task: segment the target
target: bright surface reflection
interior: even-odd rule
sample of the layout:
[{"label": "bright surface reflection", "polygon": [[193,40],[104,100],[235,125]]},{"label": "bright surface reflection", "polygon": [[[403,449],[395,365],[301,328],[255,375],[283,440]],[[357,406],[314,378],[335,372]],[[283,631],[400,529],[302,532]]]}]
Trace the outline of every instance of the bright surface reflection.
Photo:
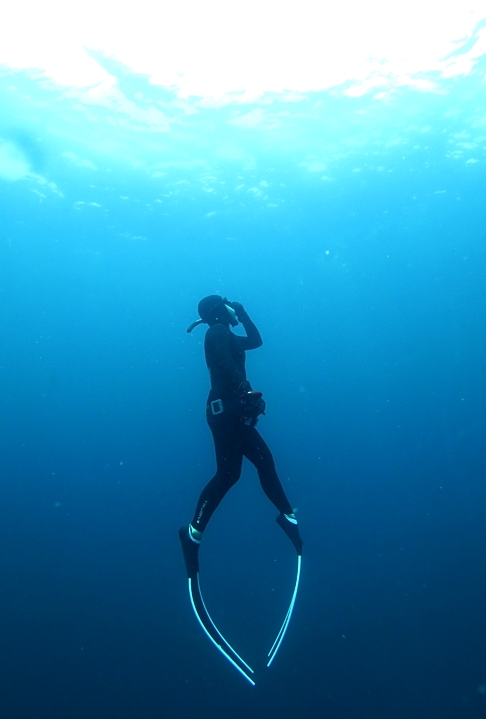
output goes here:
[{"label": "bright surface reflection", "polygon": [[98,52],[118,60],[133,71],[151,76],[151,83],[176,89],[180,97],[197,96],[220,101],[230,93],[239,93],[239,100],[254,100],[266,91],[295,93],[319,90],[349,82],[348,93],[358,95],[372,89],[403,85],[415,85],[424,89],[434,89],[434,77],[423,77],[426,72],[437,78],[469,73],[478,57],[486,52],[486,0],[464,0],[460,3],[448,3],[432,0],[391,3],[387,0],[333,3],[310,0],[284,2],[272,0],[247,0],[233,3],[217,0],[201,3],[186,0],[158,3],[151,0],[121,4],[110,0],[88,0],[84,3],[49,0],[36,4],[28,0],[20,0],[3,10],[0,26],[0,63],[15,69],[36,68],[60,85],[75,87],[98,86],[98,93],[109,93],[114,81],[95,59]]}]

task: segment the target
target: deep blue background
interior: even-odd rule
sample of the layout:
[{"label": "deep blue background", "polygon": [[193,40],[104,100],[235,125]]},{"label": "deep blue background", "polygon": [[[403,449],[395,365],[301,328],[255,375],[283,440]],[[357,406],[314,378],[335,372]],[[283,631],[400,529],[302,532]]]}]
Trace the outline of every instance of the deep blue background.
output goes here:
[{"label": "deep blue background", "polygon": [[[62,188],[65,197],[40,199],[21,182],[2,184],[0,259],[1,354],[0,359],[2,500],[0,504],[1,716],[18,719],[124,719],[161,717],[329,717],[337,719],[466,719],[486,716],[485,439],[485,162],[469,165],[447,156],[442,135],[445,98],[412,97],[401,101],[425,122],[436,121],[425,150],[391,149],[384,156],[393,173],[367,170],[374,142],[362,148],[361,173],[351,172],[357,160],[342,160],[334,183],[317,183],[288,164],[296,150],[270,143],[252,146],[259,163],[254,175],[281,189],[277,206],[211,200],[195,185],[154,212],[152,185],[136,170],[103,175],[95,186],[58,163],[48,131],[41,143],[31,140],[31,166]],[[263,390],[269,408],[259,427],[273,451],[282,482],[297,511],[305,544],[301,588],[288,634],[270,670],[263,662],[284,617],[294,578],[295,553],[273,520],[275,515],[249,466],[210,523],[201,552],[202,583],[208,607],[225,635],[259,672],[254,690],[219,655],[200,630],[190,606],[176,529],[191,518],[197,496],[214,471],[212,440],[203,415],[208,381],[203,355],[203,328],[186,335],[200,298],[217,291],[243,303],[263,334],[264,346],[247,357],[252,386]],[[238,170],[220,163],[219,178],[233,187]],[[173,189],[180,178],[176,168],[170,178]],[[75,207],[80,199],[102,205]],[[27,135],[16,140],[28,152]],[[349,100],[343,100],[339,110],[346,116]],[[387,107],[380,118],[387,128]]]}]

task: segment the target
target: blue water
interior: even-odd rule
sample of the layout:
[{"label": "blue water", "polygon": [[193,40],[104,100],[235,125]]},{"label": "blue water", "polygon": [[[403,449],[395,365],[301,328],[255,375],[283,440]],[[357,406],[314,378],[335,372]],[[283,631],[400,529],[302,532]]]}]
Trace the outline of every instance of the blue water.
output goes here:
[{"label": "blue water", "polygon": [[[438,93],[401,87],[383,96],[347,97],[344,88],[291,99],[273,96],[252,105],[208,106],[194,98],[184,101],[103,59],[128,105],[57,88],[31,73],[0,74],[0,139],[25,170],[6,169],[0,184],[1,421],[0,590],[2,716],[8,719],[107,719],[292,717],[346,719],[466,719],[486,716],[485,438],[486,109],[483,61],[469,77],[441,81]],[[186,334],[201,297],[216,292],[243,303],[262,333],[264,346],[247,357],[248,377],[268,403],[259,427],[272,450],[286,492],[295,507],[305,544],[300,592],[288,633],[270,670],[264,661],[286,612],[294,581],[295,552],[281,531],[250,465],[211,521],[201,551],[201,581],[207,606],[223,633],[258,673],[253,689],[208,642],[191,611],[177,529],[191,518],[199,492],[214,472],[213,446],[204,413],[208,382],[203,353],[203,327]]]}]

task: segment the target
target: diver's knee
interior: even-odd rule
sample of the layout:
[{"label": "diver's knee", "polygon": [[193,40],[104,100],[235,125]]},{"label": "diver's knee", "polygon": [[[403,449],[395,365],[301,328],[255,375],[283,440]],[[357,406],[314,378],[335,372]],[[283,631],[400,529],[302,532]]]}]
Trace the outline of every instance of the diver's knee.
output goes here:
[{"label": "diver's knee", "polygon": [[260,475],[270,475],[276,473],[275,463],[272,457],[261,456],[257,465],[256,466],[257,470]]},{"label": "diver's knee", "polygon": [[236,472],[230,472],[218,473],[217,478],[217,485],[225,492],[231,487],[239,481],[241,475],[241,471]]}]

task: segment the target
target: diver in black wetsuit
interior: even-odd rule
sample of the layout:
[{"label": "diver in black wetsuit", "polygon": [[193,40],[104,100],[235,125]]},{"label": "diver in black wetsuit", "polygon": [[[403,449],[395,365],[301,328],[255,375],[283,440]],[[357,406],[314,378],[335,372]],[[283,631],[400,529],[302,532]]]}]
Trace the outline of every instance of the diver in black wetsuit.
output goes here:
[{"label": "diver in black wetsuit", "polygon": [[[179,532],[189,578],[198,572],[198,549],[205,529],[212,515],[227,492],[240,479],[243,457],[247,457],[255,466],[264,492],[280,513],[277,521],[291,539],[299,555],[303,548],[295,516],[278,477],[271,452],[256,428],[259,415],[264,413],[265,405],[260,392],[254,392],[246,377],[245,366],[245,351],[255,349],[263,345],[260,333],[240,303],[232,303],[216,294],[202,299],[197,308],[201,319],[191,325],[188,332],[201,323],[208,323],[204,347],[211,380],[211,386],[206,409],[206,417],[214,439],[217,465],[216,474],[202,491],[191,524],[182,528]],[[240,321],[246,331],[246,337],[238,336],[231,332],[230,326],[236,326]]]}]

